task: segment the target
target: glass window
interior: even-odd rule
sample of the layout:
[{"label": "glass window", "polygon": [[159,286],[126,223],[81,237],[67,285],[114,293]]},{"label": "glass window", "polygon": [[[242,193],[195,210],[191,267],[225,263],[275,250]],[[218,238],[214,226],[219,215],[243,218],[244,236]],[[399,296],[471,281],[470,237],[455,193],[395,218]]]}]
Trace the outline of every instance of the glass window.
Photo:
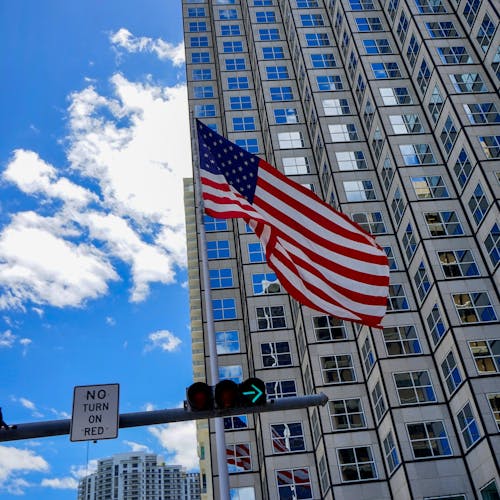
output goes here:
[{"label": "glass window", "polygon": [[259,29],[259,39],[262,41],[269,41],[280,40],[280,36],[279,31],[277,28],[268,28],[266,29]]},{"label": "glass window", "polygon": [[441,0],[415,0],[415,3],[420,14],[432,14],[445,13],[447,12]]},{"label": "glass window", "polygon": [[411,224],[408,224],[402,239],[408,262],[411,260],[415,252],[417,247],[417,243],[415,238]]},{"label": "glass window", "polygon": [[342,482],[348,482],[372,480],[377,478],[377,472],[371,448],[370,446],[364,446],[362,447],[354,447],[337,449],[338,461]]},{"label": "glass window", "polygon": [[197,81],[202,80],[211,80],[212,78],[212,74],[210,69],[193,69],[192,72],[192,79]]},{"label": "glass window", "polygon": [[496,28],[495,24],[492,21],[487,12],[483,18],[482,22],[480,26],[477,34],[476,39],[484,54],[486,53],[493,39]]},{"label": "glass window", "polygon": [[347,337],[344,321],[332,316],[323,315],[321,316],[313,316],[312,319],[314,333],[317,341],[322,342],[340,340],[346,339]]},{"label": "glass window", "polygon": [[500,497],[500,493],[496,485],[496,484],[495,480],[492,480],[484,487],[480,490],[482,500],[496,500]]},{"label": "glass window", "polygon": [[477,124],[500,123],[500,114],[497,109],[496,104],[491,102],[486,102],[484,103],[473,103],[463,104],[464,109],[471,124]]},{"label": "glass window", "polygon": [[359,32],[365,32],[382,31],[383,27],[381,21],[379,17],[359,17],[355,19],[356,24]]},{"label": "glass window", "polygon": [[208,52],[192,52],[191,56],[191,60],[193,64],[205,63],[209,63],[210,61],[210,53]]},{"label": "glass window", "polygon": [[380,383],[377,381],[372,391],[371,392],[371,396],[372,402],[374,406],[375,414],[377,422],[379,422],[385,413],[387,408],[384,397],[381,390]]},{"label": "glass window", "polygon": [[387,312],[392,311],[409,310],[409,304],[405,292],[404,288],[402,284],[390,284],[389,287],[389,295],[387,305]]},{"label": "glass window", "polygon": [[375,8],[372,0],[349,0],[351,10],[372,10]]},{"label": "glass window", "polygon": [[230,330],[228,331],[220,331],[216,332],[216,342],[217,354],[229,354],[236,353],[240,352],[240,348],[239,333],[237,330]]},{"label": "glass window", "polygon": [[[410,40],[406,54],[410,65],[413,69],[420,49],[420,45],[417,41],[416,36],[412,35]],[[401,27],[400,38],[402,43],[406,35],[408,26],[406,22],[406,26],[398,26],[398,33]],[[403,17],[403,12],[402,15]]]},{"label": "glass window", "polygon": [[399,465],[400,461],[397,449],[394,440],[393,435],[391,430],[389,432],[383,441],[384,454],[387,466],[391,475],[395,468]]},{"label": "glass window", "polygon": [[389,87],[390,88],[380,88],[379,91],[383,101],[384,105],[391,106],[412,104],[413,102],[411,97],[406,87],[397,87],[393,88]]},{"label": "glass window", "polygon": [[231,24],[227,25],[221,25],[221,35],[224,36],[237,36],[241,35],[240,26],[237,24]]},{"label": "glass window", "polygon": [[324,384],[339,384],[352,382],[356,382],[356,376],[351,355],[347,354],[342,355],[320,356],[320,362]]},{"label": "glass window", "polygon": [[383,246],[382,248],[386,254],[387,255],[389,267],[390,271],[393,271],[398,270],[398,265],[396,260],[395,255],[391,246]]},{"label": "glass window", "polygon": [[252,107],[251,97],[249,96],[231,96],[230,99],[230,109],[232,110],[236,110],[251,109]]},{"label": "glass window", "polygon": [[405,325],[403,326],[398,326],[384,327],[383,332],[384,340],[388,356],[405,356],[419,354],[423,352],[418,338],[416,329],[414,325]]},{"label": "glass window", "polygon": [[263,58],[264,60],[279,59],[284,59],[284,51],[282,47],[278,47],[275,46],[271,47],[263,47],[262,50]]},{"label": "glass window", "polygon": [[471,64],[473,61],[472,57],[469,54],[464,46],[452,46],[450,47],[437,47],[436,49],[442,63],[447,65],[466,64]]},{"label": "glass window", "polygon": [[270,306],[268,307],[257,307],[256,312],[258,327],[259,330],[269,330],[273,329],[286,328],[286,319],[285,315],[284,306]]},{"label": "glass window", "polygon": [[489,233],[484,242],[484,244],[493,267],[496,267],[500,261],[500,224],[495,223],[491,229]]},{"label": "glass window", "polygon": [[477,323],[492,322],[497,320],[497,317],[487,292],[473,292],[469,293],[452,294],[453,301],[461,322],[463,324]]},{"label": "glass window", "polygon": [[303,27],[324,26],[324,20],[322,15],[320,14],[301,14],[300,16],[301,22]]},{"label": "glass window", "polygon": [[306,33],[305,35],[306,45],[309,47],[328,46],[330,45],[330,41],[328,35],[325,33]]},{"label": "glass window", "polygon": [[[237,430],[241,429],[248,428],[248,418],[244,415],[237,416],[224,417],[223,421],[224,423],[224,430]],[[233,498],[231,495],[231,499]]]},{"label": "glass window", "polygon": [[232,120],[233,131],[252,131],[256,129],[254,117],[244,116],[246,117],[233,117]]},{"label": "glass window", "polygon": [[362,170],[367,169],[367,165],[363,151],[336,151],[335,154],[339,170],[343,171],[348,170]]},{"label": "glass window", "polygon": [[294,380],[282,380],[280,381],[266,382],[266,393],[267,397],[271,400],[280,398],[291,397],[297,396],[297,392],[296,385]]},{"label": "glass window", "polygon": [[219,19],[222,20],[233,20],[238,19],[238,14],[236,9],[219,9],[218,13],[219,15]]},{"label": "glass window", "polygon": [[435,85],[429,101],[428,108],[431,114],[433,121],[436,123],[439,118],[442,109],[444,104],[444,100],[440,92],[438,85]]},{"label": "glass window", "polygon": [[326,116],[341,115],[347,115],[351,113],[348,99],[323,99],[322,103],[324,111]]},{"label": "glass window", "polygon": [[229,59],[225,59],[225,70],[228,71],[236,71],[245,70],[246,68],[246,63],[244,58],[231,58]]},{"label": "glass window", "polygon": [[451,449],[443,422],[439,421],[429,421],[418,423],[406,424],[407,429],[413,453],[415,459],[424,458],[444,456],[448,456],[452,455]]},{"label": "glass window", "polygon": [[429,332],[434,343],[434,345],[437,345],[444,334],[446,330],[446,328],[440,312],[439,308],[437,304],[435,304],[432,309],[430,313],[427,317],[427,321]]},{"label": "glass window", "polygon": [[372,346],[369,337],[366,337],[361,349],[362,353],[362,359],[365,372],[368,376],[375,363],[375,358]]},{"label": "glass window", "polygon": [[423,59],[417,75],[417,83],[420,89],[422,94],[425,94],[431,77],[431,72],[427,63],[425,59]]},{"label": "glass window", "polygon": [[323,91],[334,91],[343,90],[343,83],[340,75],[322,75],[316,77],[317,84],[318,86],[318,90]]},{"label": "glass window", "polygon": [[303,430],[301,422],[289,422],[291,423],[275,424],[271,424],[271,435],[273,451],[276,454],[300,451],[305,451],[305,443]]},{"label": "glass window", "polygon": [[468,156],[464,149],[462,149],[453,168],[454,173],[460,186],[463,188],[469,178],[473,168]]},{"label": "glass window", "polygon": [[482,0],[466,0],[463,10],[463,13],[469,27],[472,27],[476,18],[478,12],[481,6]]},{"label": "glass window", "polygon": [[224,231],[228,229],[227,220],[225,219],[217,219],[207,215],[204,215],[204,223],[205,231],[207,232],[220,231]]},{"label": "glass window", "polygon": [[203,21],[200,21],[196,22],[192,22],[188,23],[188,32],[203,32],[207,31],[207,23]]},{"label": "glass window", "polygon": [[212,289],[225,288],[231,287],[235,284],[233,283],[232,268],[225,268],[223,269],[210,269],[209,271],[210,285]]},{"label": "glass window", "polygon": [[465,444],[467,450],[469,448],[480,439],[480,435],[479,429],[470,404],[468,401],[465,406],[457,413],[457,420],[459,424],[461,434]]},{"label": "glass window", "polygon": [[375,79],[380,79],[403,78],[397,62],[381,62],[379,63],[371,63],[371,68]]},{"label": "glass window", "polygon": [[317,0],[296,0],[297,8],[312,8],[319,7],[318,2]]},{"label": "glass window", "polygon": [[479,271],[474,259],[472,252],[469,250],[450,250],[448,251],[442,251],[438,252],[438,255],[443,273],[446,278],[464,277],[473,276],[479,276]]},{"label": "glass window", "polygon": [[334,431],[364,428],[366,427],[366,421],[361,401],[359,398],[352,398],[350,399],[342,399],[329,401],[329,410],[332,429]]},{"label": "glass window", "polygon": [[230,249],[228,240],[212,240],[207,242],[207,253],[208,259],[221,259],[230,258]]},{"label": "glass window", "polygon": [[429,22],[425,23],[426,28],[430,37],[433,38],[454,38],[459,36],[457,31],[451,21],[440,21],[436,22]]},{"label": "glass window", "polygon": [[344,142],[355,141],[359,140],[359,137],[356,128],[355,124],[332,124],[328,125],[329,130],[332,142]]},{"label": "glass window", "polygon": [[205,9],[202,7],[197,7],[195,8],[188,8],[187,12],[187,16],[190,17],[204,17],[206,16]]},{"label": "glass window", "polygon": [[456,362],[454,355],[452,351],[450,351],[445,358],[441,364],[441,368],[449,394],[452,395],[455,391],[462,383],[462,376]]},{"label": "glass window", "polygon": [[249,89],[249,82],[248,77],[244,76],[239,76],[241,77],[228,77],[227,80],[228,89],[231,90],[240,90]]},{"label": "glass window", "polygon": [[500,135],[496,136],[478,136],[479,142],[483,150],[484,154],[487,159],[493,159],[500,158]]},{"label": "glass window", "polygon": [[393,375],[399,400],[401,405],[426,403],[436,401],[436,397],[433,388],[428,371],[414,371],[410,372],[393,373]]},{"label": "glass window", "polygon": [[464,235],[464,232],[456,214],[454,211],[444,211],[440,212],[430,212],[424,213],[425,220],[431,237],[438,237]]},{"label": "glass window", "polygon": [[243,371],[241,365],[228,365],[226,366],[219,366],[219,379],[223,380],[226,379],[234,381],[236,383],[241,383],[243,379]]},{"label": "glass window", "polygon": [[297,175],[310,173],[309,164],[309,160],[305,157],[293,157],[289,158],[282,158],[285,175]]},{"label": "glass window", "polygon": [[272,101],[282,101],[293,100],[293,93],[291,87],[270,87],[270,96]]},{"label": "glass window", "polygon": [[427,294],[431,286],[425,265],[423,261],[421,261],[417,270],[414,276],[414,281],[417,288],[417,292],[419,297],[422,302]]},{"label": "glass window", "polygon": [[289,343],[284,341],[282,342],[271,342],[261,343],[260,347],[263,365],[264,368],[271,368],[287,366],[291,366],[292,364],[291,353]]},{"label": "glass window", "polygon": [[492,373],[500,373],[500,341],[496,340],[482,340],[478,341],[469,341],[469,347],[475,362],[477,370],[479,374]]},{"label": "glass window", "polygon": [[297,123],[298,119],[297,110],[294,108],[277,108],[273,110],[276,124],[286,124]]},{"label": "glass window", "polygon": [[253,293],[257,295],[262,294],[281,293],[281,287],[275,273],[256,273],[252,275],[252,281]]},{"label": "glass window", "polygon": [[453,121],[449,115],[446,120],[440,135],[440,140],[444,147],[445,151],[449,154],[457,138],[458,134],[455,126]]},{"label": "glass window", "polygon": [[487,92],[487,88],[483,81],[481,75],[477,73],[462,73],[458,74],[450,74],[449,77],[454,88],[456,92],[461,93],[474,93]]},{"label": "glass window", "polygon": [[276,17],[275,12],[271,11],[257,11],[256,14],[256,22],[259,23],[272,23],[276,22]]},{"label": "glass window", "polygon": [[248,247],[249,259],[251,263],[264,262],[266,261],[265,251],[264,250],[261,243],[259,242],[257,243],[247,243]]},{"label": "glass window", "polygon": [[397,115],[389,115],[389,118],[394,134],[410,134],[423,133],[424,130],[419,117],[417,114],[399,114]]},{"label": "glass window", "polygon": [[491,394],[487,395],[488,402],[490,406],[498,431],[500,431],[500,393],[496,393],[498,394]]},{"label": "glass window", "polygon": [[347,201],[350,202],[371,201],[376,199],[375,191],[372,182],[369,180],[365,180],[363,181],[343,181],[343,186],[345,193]]},{"label": "glass window", "polygon": [[266,75],[267,79],[272,80],[284,79],[288,79],[289,77],[288,71],[286,66],[266,66]]},{"label": "glass window", "polygon": [[223,51],[225,53],[232,53],[243,52],[243,42],[241,41],[224,41],[223,43],[222,41]]},{"label": "glass window", "polygon": [[226,444],[226,458],[228,469],[229,474],[244,472],[253,470],[252,469],[250,446],[250,443],[239,443],[237,444]]},{"label": "glass window", "polygon": [[250,138],[246,139],[237,139],[235,140],[235,144],[244,149],[248,152],[250,153],[257,154],[259,153],[259,149],[258,140],[255,138]]},{"label": "glass window", "polygon": [[358,212],[351,214],[352,220],[359,224],[363,229],[373,235],[379,234],[383,234],[387,232],[383,218],[382,213],[380,212]]},{"label": "glass window", "polygon": [[304,468],[282,469],[275,471],[275,475],[277,484],[279,500],[290,500],[294,498],[301,499],[312,499],[312,487],[309,475],[309,469],[305,466]]},{"label": "glass window", "polygon": [[336,61],[333,54],[320,54],[312,53],[310,55],[311,63],[314,68],[334,68],[336,65]]},{"label": "glass window", "polygon": [[226,299],[212,299],[212,305],[214,320],[236,319],[236,301],[232,298]]},{"label": "glass window", "polygon": [[418,199],[433,199],[448,198],[449,196],[448,190],[441,176],[419,176],[410,178],[416,195]]},{"label": "glass window", "polygon": [[371,55],[374,54],[389,54],[393,53],[392,48],[388,39],[363,39],[363,45],[367,54]]},{"label": "glass window", "polygon": [[193,94],[194,98],[201,99],[206,98],[210,98],[214,97],[214,90],[212,86],[195,86],[197,87],[193,87]]},{"label": "glass window", "polygon": [[304,144],[301,132],[282,132],[278,134],[278,140],[280,149],[287,149],[300,148],[304,147]]}]

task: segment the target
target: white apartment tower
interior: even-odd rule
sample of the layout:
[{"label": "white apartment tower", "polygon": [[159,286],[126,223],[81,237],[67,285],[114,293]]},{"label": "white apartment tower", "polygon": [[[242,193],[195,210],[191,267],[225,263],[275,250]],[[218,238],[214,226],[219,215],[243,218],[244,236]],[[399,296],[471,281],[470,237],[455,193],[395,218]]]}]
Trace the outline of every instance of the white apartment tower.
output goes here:
[{"label": "white apartment tower", "polygon": [[81,479],[78,489],[78,500],[200,500],[200,473],[188,473],[183,467],[176,465],[165,465],[161,457],[155,454],[140,452],[132,452],[113,455],[109,458],[99,460],[96,472]]},{"label": "white apartment tower", "polygon": [[[388,310],[381,330],[338,320],[299,305],[286,294],[267,264],[258,239],[242,221],[204,218],[220,377],[241,380],[253,375],[265,380],[269,399],[322,392],[330,399],[325,407],[225,419],[225,437],[232,499],[418,500],[498,500],[500,487],[500,203],[500,2],[496,0],[182,0],[190,113],[229,139],[261,157],[361,225],[374,236],[388,255],[391,271]],[[186,205],[195,380],[208,380],[208,355],[200,273],[199,233],[192,184],[186,180]],[[213,428],[204,421],[198,427],[203,499],[218,499],[218,475]],[[193,159],[197,161],[196,133],[193,125]]]}]

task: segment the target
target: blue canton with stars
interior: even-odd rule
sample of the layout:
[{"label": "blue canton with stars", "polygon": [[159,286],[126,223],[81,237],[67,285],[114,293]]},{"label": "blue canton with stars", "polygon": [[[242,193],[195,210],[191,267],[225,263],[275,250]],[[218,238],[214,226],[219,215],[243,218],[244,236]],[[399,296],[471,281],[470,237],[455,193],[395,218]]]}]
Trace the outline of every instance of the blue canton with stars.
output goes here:
[{"label": "blue canton with stars", "polygon": [[240,193],[248,202],[252,203],[257,183],[259,158],[231,142],[220,135],[201,122],[197,120],[198,140],[199,146],[200,168],[216,174],[223,174],[228,184]]}]

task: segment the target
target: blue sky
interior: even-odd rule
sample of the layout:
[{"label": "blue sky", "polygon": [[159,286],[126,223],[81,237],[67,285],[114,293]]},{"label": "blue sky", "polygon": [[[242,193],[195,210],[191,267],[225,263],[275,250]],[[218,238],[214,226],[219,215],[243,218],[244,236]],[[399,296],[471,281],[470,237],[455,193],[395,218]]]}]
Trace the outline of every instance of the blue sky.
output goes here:
[{"label": "blue sky", "polygon": [[[6,422],[19,423],[70,417],[74,385],[120,383],[120,412],[179,406],[191,378],[189,317],[182,189],[182,178],[191,174],[180,2],[161,0],[89,0],[85,2],[16,0],[0,3],[1,76],[0,153],[0,364],[1,370],[0,401]],[[0,444],[0,498],[75,499],[75,487],[82,471],[91,470],[96,459],[131,450],[150,450],[164,456],[168,462],[195,467],[194,422],[121,430],[118,439],[89,443],[71,443],[68,436]]]}]

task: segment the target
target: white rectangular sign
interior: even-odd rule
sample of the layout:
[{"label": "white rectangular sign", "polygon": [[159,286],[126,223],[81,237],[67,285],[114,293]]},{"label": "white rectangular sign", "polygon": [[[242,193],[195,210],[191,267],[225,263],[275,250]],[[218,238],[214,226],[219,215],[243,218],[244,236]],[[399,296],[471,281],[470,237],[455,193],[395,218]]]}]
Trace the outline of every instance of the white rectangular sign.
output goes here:
[{"label": "white rectangular sign", "polygon": [[119,425],[119,384],[102,384],[104,385],[82,386],[75,386],[74,391],[70,439],[72,441],[81,441],[110,439],[117,438]]}]

